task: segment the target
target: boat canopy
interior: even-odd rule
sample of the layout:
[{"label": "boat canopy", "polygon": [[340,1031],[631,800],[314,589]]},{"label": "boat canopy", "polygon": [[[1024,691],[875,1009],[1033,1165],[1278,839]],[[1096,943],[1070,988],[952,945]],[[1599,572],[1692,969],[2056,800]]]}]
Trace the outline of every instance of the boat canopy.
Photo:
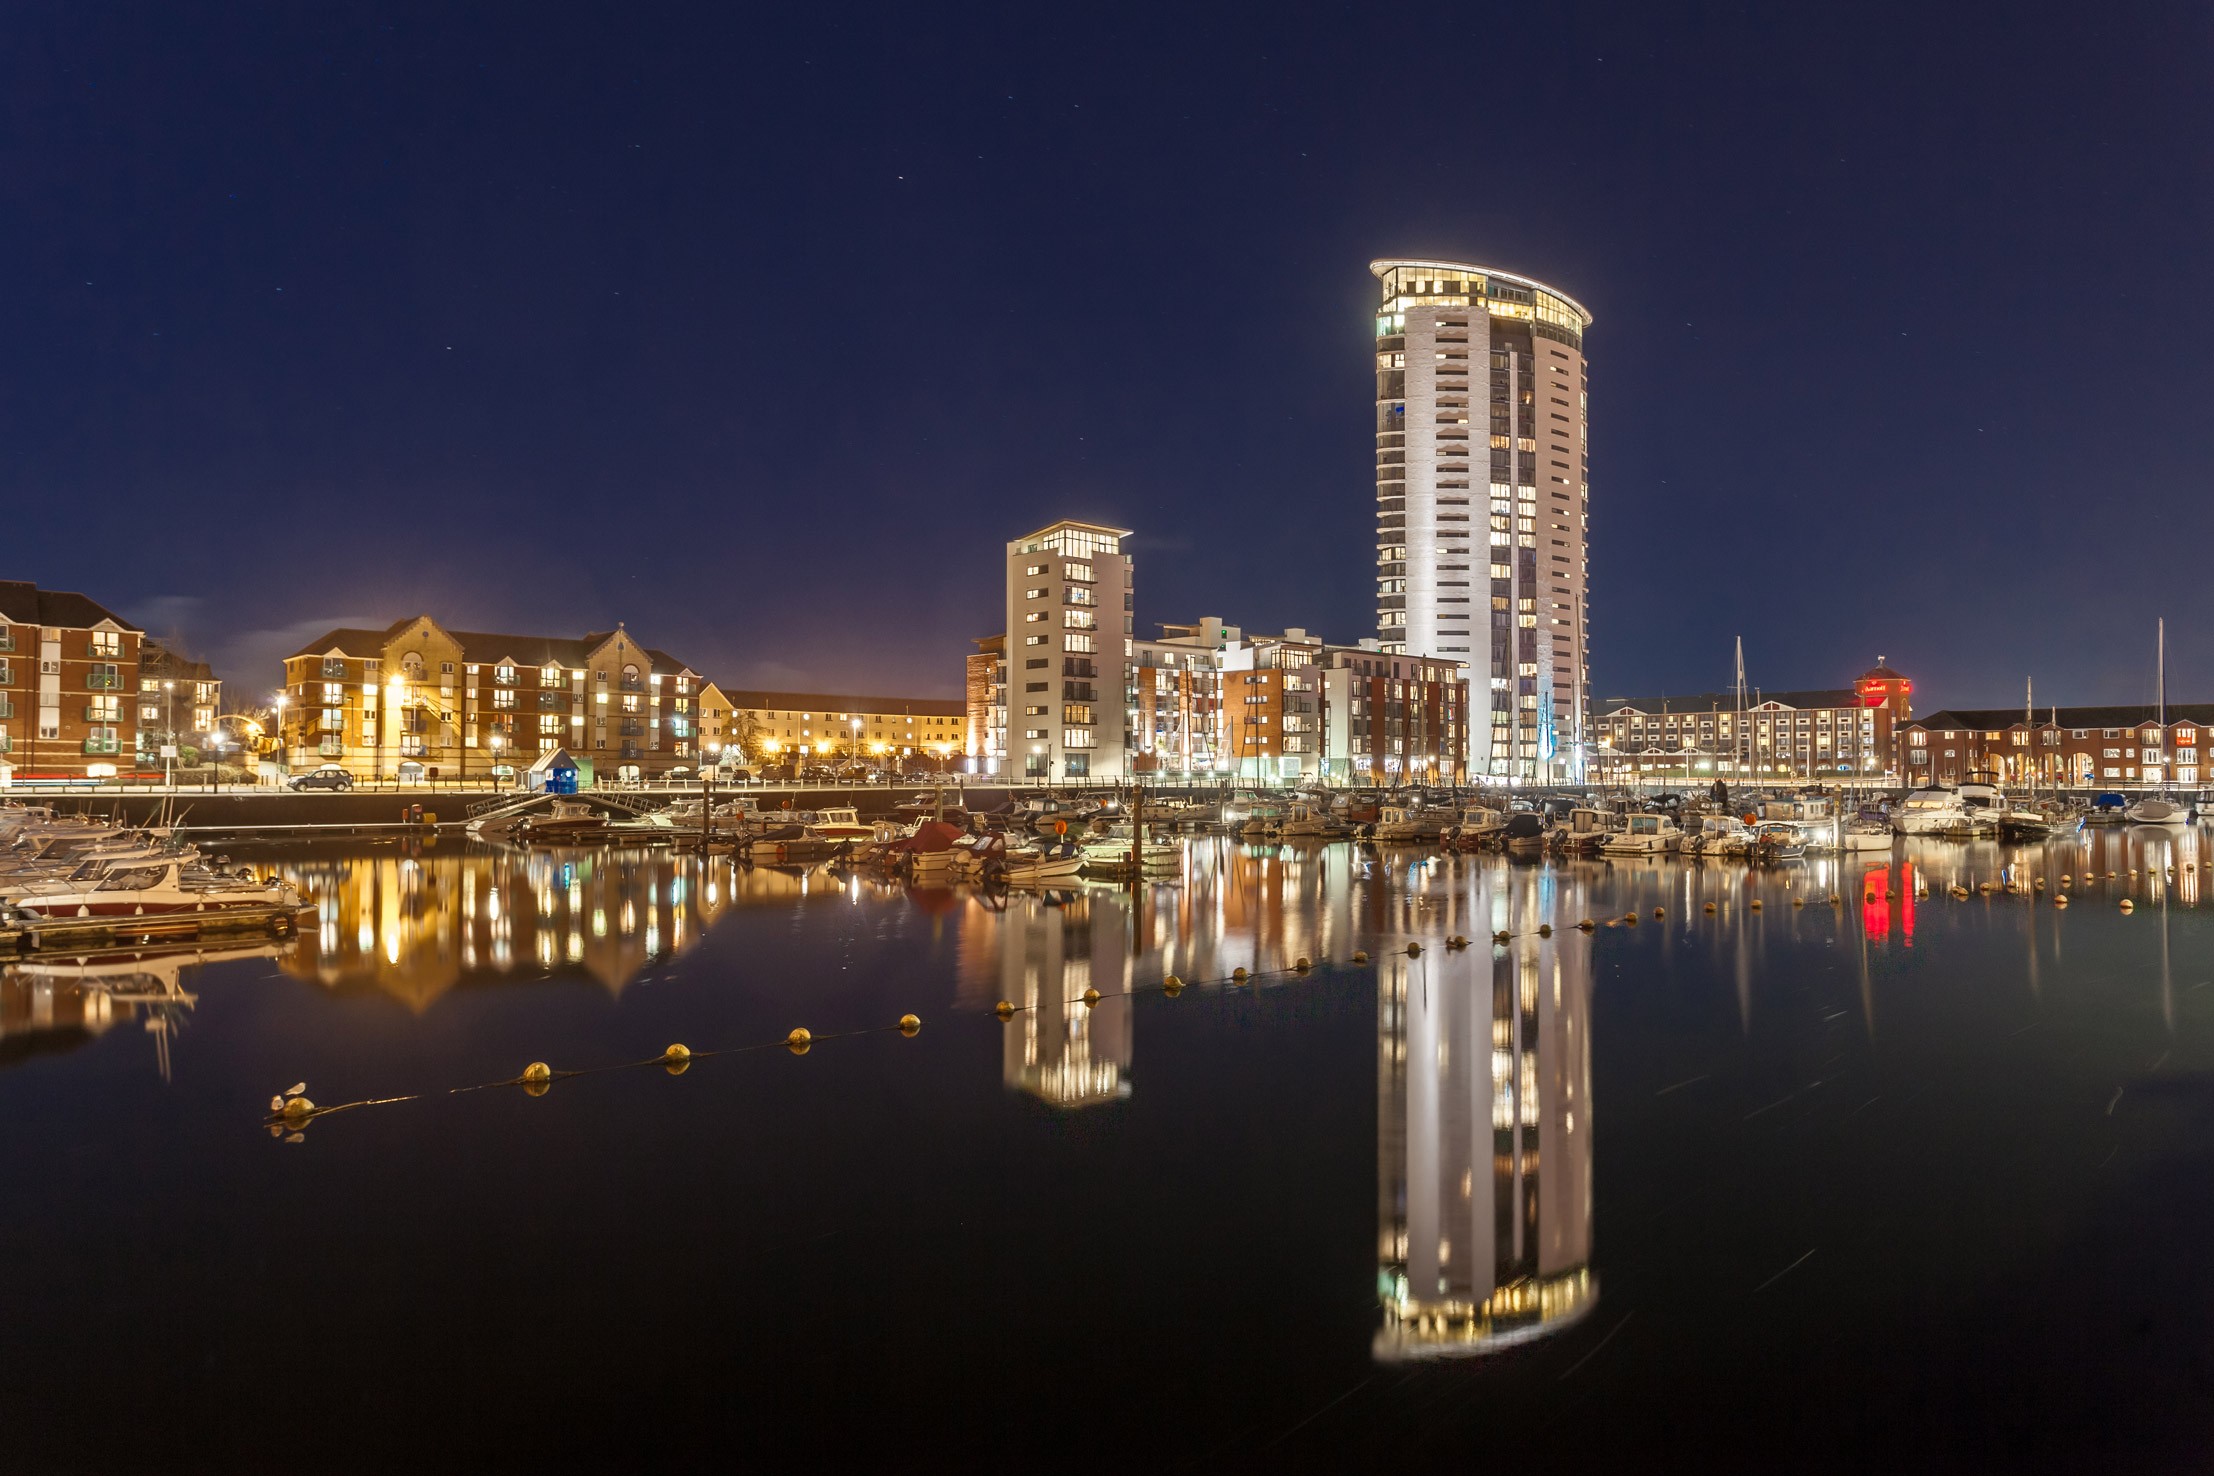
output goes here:
[{"label": "boat canopy", "polygon": [[2117,809],[2126,808],[2128,802],[2122,794],[2115,792],[2106,792],[2098,795],[2094,801],[2095,807],[2102,809]]}]

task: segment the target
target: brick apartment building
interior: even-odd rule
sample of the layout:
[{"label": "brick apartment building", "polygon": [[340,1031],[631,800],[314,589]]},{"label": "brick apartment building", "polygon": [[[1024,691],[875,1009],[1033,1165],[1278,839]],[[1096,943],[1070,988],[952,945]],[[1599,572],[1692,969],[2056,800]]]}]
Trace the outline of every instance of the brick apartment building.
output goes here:
[{"label": "brick apartment building", "polygon": [[216,732],[223,713],[222,683],[207,662],[186,659],[149,637],[142,642],[136,689],[137,743],[136,762],[142,770],[159,769],[163,763],[161,749],[166,743],[186,747],[205,746],[205,739]]},{"label": "brick apartment building", "polygon": [[1669,779],[1707,783],[1716,778],[1749,782],[1899,777],[1898,735],[1911,713],[1912,681],[1880,660],[1877,666],[1862,674],[1850,688],[1747,693],[1741,718],[1736,694],[1711,692],[1679,697],[1611,698],[1596,704],[1594,777],[1606,782]]},{"label": "brick apartment building", "polygon": [[731,689],[727,695],[733,713],[729,722],[747,762],[843,762],[857,757],[884,760],[927,760],[932,767],[953,767],[964,751],[970,719],[969,705],[962,700],[798,693]]},{"label": "brick apartment building", "polygon": [[543,753],[562,747],[591,770],[596,783],[640,781],[698,762],[700,676],[672,655],[640,642],[622,626],[573,639],[449,630],[424,614],[381,629],[334,629],[286,658],[280,744],[293,771],[337,764],[358,778],[466,779],[525,768]]},{"label": "brick apartment building", "polygon": [[142,631],[81,593],[45,590],[28,581],[0,581],[0,773],[16,779],[109,777],[133,768],[138,749],[138,692]]},{"label": "brick apartment building", "polygon": [[2214,704],[2168,704],[2163,724],[2159,707],[2148,705],[2049,707],[2043,715],[2005,709],[1945,709],[1905,724],[1902,735],[1907,783],[1950,785],[1977,779],[2024,786],[2131,787],[2214,784],[2214,760],[2204,756],[2214,718]]}]

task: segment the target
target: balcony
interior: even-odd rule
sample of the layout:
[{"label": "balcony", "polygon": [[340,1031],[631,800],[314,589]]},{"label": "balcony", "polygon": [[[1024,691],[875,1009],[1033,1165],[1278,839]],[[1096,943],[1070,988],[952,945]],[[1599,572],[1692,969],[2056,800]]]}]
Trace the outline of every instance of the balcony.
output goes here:
[{"label": "balcony", "polygon": [[326,660],[321,663],[320,674],[322,680],[331,681],[343,681],[347,676],[347,663],[343,660]]},{"label": "balcony", "polygon": [[121,713],[96,703],[86,705],[83,714],[83,719],[87,724],[102,725],[110,725],[122,722]]},{"label": "balcony", "polygon": [[542,712],[563,712],[569,710],[571,698],[565,693],[543,692],[538,696],[537,707]]},{"label": "balcony", "polygon": [[124,683],[119,673],[94,671],[87,674],[86,683],[88,690],[120,690]]},{"label": "balcony", "polygon": [[16,714],[16,710],[11,700],[0,695],[0,720],[13,718]]},{"label": "balcony", "polygon": [[116,738],[100,738],[96,737],[85,740],[82,751],[88,755],[117,755],[120,751],[120,744]]},{"label": "balcony", "polygon": [[617,684],[620,690],[627,692],[640,692],[644,690],[646,685],[644,679],[638,676],[627,676],[620,679]]}]

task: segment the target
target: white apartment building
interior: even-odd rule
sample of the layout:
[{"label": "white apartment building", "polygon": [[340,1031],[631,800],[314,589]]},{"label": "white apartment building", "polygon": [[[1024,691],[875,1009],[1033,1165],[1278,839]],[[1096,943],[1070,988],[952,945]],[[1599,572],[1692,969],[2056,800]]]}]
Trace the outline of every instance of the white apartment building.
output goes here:
[{"label": "white apartment building", "polygon": [[1063,520],[1007,544],[1005,665],[1006,769],[1008,775],[1050,780],[1122,779],[1127,773],[1137,703],[1131,663],[1132,564],[1122,545],[1130,530]]},{"label": "white apartment building", "polygon": [[1475,264],[1389,258],[1370,263],[1382,289],[1376,327],[1377,630],[1385,651],[1468,662],[1472,689],[1468,751],[1470,773],[1538,782],[1584,778],[1587,707],[1588,395],[1583,343],[1591,314],[1568,296],[1526,277]]}]

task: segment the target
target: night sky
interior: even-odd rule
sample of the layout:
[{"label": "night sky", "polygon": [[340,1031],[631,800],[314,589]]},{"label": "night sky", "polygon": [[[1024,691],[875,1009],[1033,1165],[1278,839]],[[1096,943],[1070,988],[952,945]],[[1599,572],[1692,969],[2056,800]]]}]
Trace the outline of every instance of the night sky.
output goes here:
[{"label": "night sky", "polygon": [[1136,528],[1139,631],[1204,615],[1352,641],[1373,634],[1372,257],[1425,254],[1493,264],[1556,284],[1592,309],[1592,642],[1596,697],[1726,685],[1736,634],[1760,685],[1840,685],[1882,653],[1917,679],[1917,708],[2020,701],[2150,700],[2154,615],[2169,616],[2171,695],[2214,698],[2205,590],[2213,563],[2214,12],[2203,6],[1915,6],[1107,7],[13,4],[0,19],[0,183],[8,288],[0,303],[0,576],[84,590],[216,659],[242,687],[275,685],[274,658],[325,628],[429,612],[458,627],[572,634],[618,621],[728,685],[955,695],[970,639],[999,628],[1001,543],[1059,515]]}]

